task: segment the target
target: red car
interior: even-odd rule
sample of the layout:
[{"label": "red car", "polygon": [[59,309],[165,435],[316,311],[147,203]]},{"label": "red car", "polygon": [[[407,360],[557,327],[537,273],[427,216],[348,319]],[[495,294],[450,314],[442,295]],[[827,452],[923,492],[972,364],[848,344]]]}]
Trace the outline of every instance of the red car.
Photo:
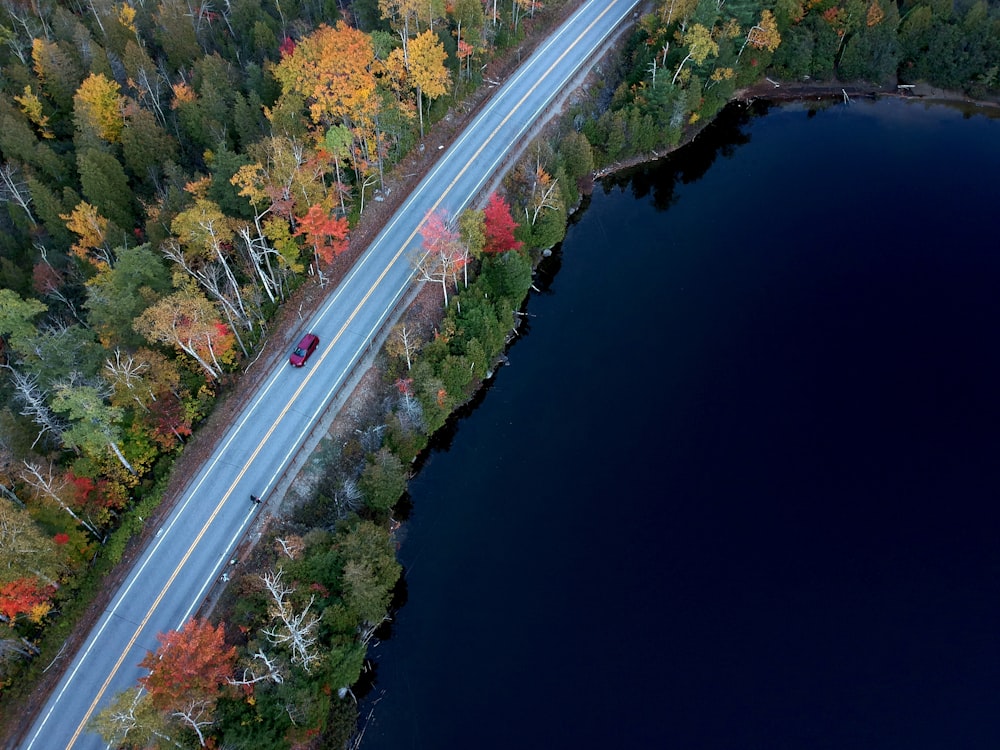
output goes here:
[{"label": "red car", "polygon": [[289,357],[289,362],[292,366],[301,367],[316,349],[319,343],[319,338],[315,335],[311,333],[307,333],[303,337]]}]

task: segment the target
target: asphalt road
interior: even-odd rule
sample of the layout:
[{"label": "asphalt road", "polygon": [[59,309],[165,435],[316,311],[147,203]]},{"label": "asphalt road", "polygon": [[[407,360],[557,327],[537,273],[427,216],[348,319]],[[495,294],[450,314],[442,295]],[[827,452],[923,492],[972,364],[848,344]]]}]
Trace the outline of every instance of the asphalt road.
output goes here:
[{"label": "asphalt road", "polygon": [[586,3],[509,78],[409,197],[305,329],[317,333],[322,343],[304,368],[278,367],[239,415],[113,599],[20,746],[26,750],[97,749],[105,747],[99,736],[87,731],[87,722],[116,694],[134,685],[143,672],[137,665],[148,651],[157,649],[156,633],[179,628],[195,611],[214,582],[219,579],[259,507],[250,502],[250,494],[268,495],[316,422],[414,280],[411,258],[420,248],[419,229],[427,213],[442,207],[455,217],[495,174],[505,158],[593,55],[620,22],[630,15],[638,0],[592,0]]}]

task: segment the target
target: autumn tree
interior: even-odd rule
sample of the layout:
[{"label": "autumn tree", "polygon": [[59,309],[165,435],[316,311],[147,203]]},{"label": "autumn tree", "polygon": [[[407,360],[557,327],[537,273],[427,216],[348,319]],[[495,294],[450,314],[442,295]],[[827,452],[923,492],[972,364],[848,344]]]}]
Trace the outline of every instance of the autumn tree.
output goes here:
[{"label": "autumn tree", "polygon": [[671,86],[675,84],[684,66],[689,60],[693,60],[696,64],[703,64],[708,57],[718,55],[719,46],[712,35],[711,30],[702,25],[695,23],[683,36],[683,44],[689,48],[686,56],[681,60],[671,82]]},{"label": "autumn tree", "polygon": [[483,211],[485,240],[484,251],[489,254],[497,254],[520,249],[523,244],[514,238],[514,231],[517,226],[511,215],[510,208],[504,198],[494,192],[490,197]]},{"label": "autumn tree", "polygon": [[441,284],[445,308],[448,304],[448,281],[454,278],[456,273],[468,260],[467,250],[460,241],[458,233],[451,225],[446,212],[442,209],[434,212],[428,213],[420,229],[423,240],[420,253],[416,259],[416,264],[421,280]]},{"label": "autumn tree", "polygon": [[161,645],[155,652],[148,652],[139,666],[149,670],[149,674],[140,679],[140,684],[149,694],[155,706],[162,710],[172,710],[192,697],[214,701],[220,694],[232,672],[235,656],[235,648],[225,644],[225,625],[214,626],[207,620],[191,618],[180,630],[157,634],[157,639]]},{"label": "autumn tree", "polygon": [[404,323],[398,323],[393,327],[385,344],[386,351],[392,357],[401,357],[405,359],[408,370],[412,369],[412,361],[422,342],[417,331]]},{"label": "autumn tree", "polygon": [[348,220],[344,217],[332,217],[328,209],[319,204],[312,204],[305,216],[298,218],[298,228],[295,232],[295,236],[302,236],[313,249],[317,276],[323,280],[322,268],[332,263],[333,259],[347,249]]},{"label": "autumn tree", "polygon": [[50,599],[56,588],[51,585],[40,585],[36,578],[24,577],[0,585],[0,621],[12,626],[19,617],[24,616],[31,622],[38,625],[51,609]]},{"label": "autumn tree", "polygon": [[109,266],[113,259],[108,236],[108,220],[100,214],[96,207],[85,201],[81,201],[70,213],[60,215],[69,230],[78,237],[71,247],[72,253],[82,260],[89,262],[99,269]]},{"label": "autumn tree", "polygon": [[25,508],[20,507],[8,498],[0,496],[0,584],[7,584],[26,577],[38,579],[40,587],[55,586],[59,575],[59,555],[54,541],[43,534]]},{"label": "autumn tree", "polygon": [[409,71],[416,89],[418,111],[420,115],[420,136],[424,137],[423,112],[423,97],[427,96],[429,108],[430,102],[447,92],[447,88],[450,81],[450,74],[445,65],[447,57],[444,47],[433,31],[427,30],[411,41],[409,56]]},{"label": "autumn tree", "polygon": [[117,82],[108,80],[103,74],[91,74],[80,85],[74,97],[74,117],[78,133],[85,138],[93,136],[109,143],[115,144],[120,143],[124,126],[124,100]]},{"label": "autumn tree", "polygon": [[148,652],[139,666],[149,670],[149,674],[139,680],[141,686],[147,691],[153,707],[195,732],[202,747],[206,745],[205,728],[213,723],[212,714],[217,701],[227,688],[235,665],[236,648],[225,643],[225,629],[222,623],[214,627],[206,620],[191,618],[179,631],[157,634],[161,644],[156,652]]},{"label": "autumn tree", "polygon": [[275,76],[286,93],[298,93],[307,100],[311,118],[314,123],[329,126],[340,122],[361,124],[369,122],[377,107],[374,52],[368,35],[340,21],[333,27],[322,25],[311,34],[299,41],[291,55],[285,56],[275,69]]},{"label": "autumn tree", "polygon": [[471,60],[477,49],[482,46],[481,38],[484,22],[484,11],[482,2],[478,0],[456,0],[451,5],[451,16],[456,27],[455,36],[460,68],[464,60],[467,74],[471,81]]},{"label": "autumn tree", "polygon": [[762,11],[759,23],[750,28],[736,58],[736,65],[748,45],[756,49],[761,49],[773,52],[780,44],[781,38],[774,15],[770,10],[766,9]]},{"label": "autumn tree", "polygon": [[230,361],[233,342],[232,335],[220,319],[217,311],[208,299],[196,289],[188,286],[162,299],[147,309],[134,322],[135,330],[152,343],[163,343],[173,346],[196,361],[210,379],[217,379],[222,373],[222,362]]},{"label": "autumn tree", "polygon": [[102,536],[96,527],[87,520],[79,516],[71,504],[72,491],[68,484],[66,475],[57,469],[50,461],[44,462],[39,460],[23,459],[19,474],[26,485],[31,488],[34,499],[40,503],[55,506],[69,515],[75,523],[87,529],[96,540],[101,540]]},{"label": "autumn tree", "polygon": [[[237,232],[247,253],[251,265],[270,299],[276,299],[284,294],[285,280],[291,273],[301,273],[305,269],[300,246],[293,236],[296,217],[305,214],[313,204],[323,202],[328,195],[324,179],[327,169],[318,154],[310,153],[303,142],[295,138],[275,135],[253,145],[249,151],[252,162],[239,168],[230,181],[253,208],[252,224],[237,226]],[[353,137],[347,128],[345,150],[337,152],[344,156],[351,153]]]},{"label": "autumn tree", "polygon": [[39,134],[46,139],[52,139],[56,136],[51,129],[49,115],[45,114],[46,109],[42,101],[35,93],[30,85],[25,85],[22,94],[11,97],[19,104],[23,114],[28,118]]},{"label": "autumn tree", "polygon": [[405,66],[409,66],[409,40],[418,30],[418,11],[422,0],[378,0],[378,6],[382,18],[386,20],[399,37],[401,42]]},{"label": "autumn tree", "polygon": [[226,317],[231,331],[246,356],[247,350],[238,329],[251,330],[256,316],[252,315],[235,272],[230,252],[235,235],[233,223],[221,210],[215,202],[199,195],[192,207],[179,213],[170,224],[177,241],[169,240],[162,246],[164,254],[200,285],[207,295],[218,303]]}]

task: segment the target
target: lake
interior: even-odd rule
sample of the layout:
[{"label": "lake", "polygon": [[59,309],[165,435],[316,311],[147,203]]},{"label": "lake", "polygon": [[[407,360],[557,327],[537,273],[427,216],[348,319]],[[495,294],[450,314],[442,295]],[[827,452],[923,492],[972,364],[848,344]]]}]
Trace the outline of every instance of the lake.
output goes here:
[{"label": "lake", "polygon": [[1000,121],[921,104],[884,101],[841,104],[813,112],[798,104],[756,111],[733,107],[694,143],[663,162],[601,185],[539,277],[526,309],[529,324],[483,397],[441,440],[411,484],[412,509],[404,528],[405,600],[386,639],[375,647],[376,683],[361,704],[367,723],[363,750],[426,748],[666,748],[695,749],[992,748],[1000,747],[1000,292]]}]

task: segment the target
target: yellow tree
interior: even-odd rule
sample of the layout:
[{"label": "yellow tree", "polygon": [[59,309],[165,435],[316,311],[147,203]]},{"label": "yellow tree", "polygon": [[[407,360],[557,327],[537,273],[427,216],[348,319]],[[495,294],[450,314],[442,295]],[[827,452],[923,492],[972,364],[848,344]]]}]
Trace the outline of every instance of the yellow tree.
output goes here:
[{"label": "yellow tree", "polygon": [[123,110],[125,101],[117,82],[108,80],[103,74],[92,74],[81,83],[74,97],[74,116],[77,129],[82,132],[92,132],[108,143],[120,143],[124,124]]},{"label": "yellow tree", "polygon": [[25,86],[22,95],[14,95],[13,98],[20,106],[21,110],[35,126],[44,139],[53,139],[55,136],[49,125],[49,117],[43,113],[43,103],[32,90],[30,86]]},{"label": "yellow tree", "polygon": [[736,60],[737,64],[747,45],[755,48],[773,52],[780,45],[781,39],[776,20],[772,12],[766,9],[762,11],[760,22],[749,30]]},{"label": "yellow tree", "polygon": [[866,23],[869,28],[876,26],[881,23],[885,16],[885,14],[881,6],[877,0],[873,0],[867,11]]},{"label": "yellow tree", "polygon": [[71,247],[71,251],[80,258],[89,262],[99,268],[107,267],[111,263],[112,255],[107,242],[108,220],[99,214],[96,208],[85,201],[81,201],[70,214],[60,214],[60,218],[64,220],[70,230],[77,235],[78,239]]},{"label": "yellow tree", "polygon": [[410,48],[410,74],[417,93],[417,107],[420,114],[420,127],[421,139],[424,135],[422,98],[426,95],[429,102],[446,93],[450,80],[450,75],[445,65],[447,57],[444,47],[433,31],[427,30],[411,41]]},{"label": "yellow tree", "polygon": [[718,43],[713,38],[710,30],[701,24],[694,24],[688,32],[683,35],[683,42],[688,48],[688,52],[679,65],[670,84],[675,85],[684,65],[692,59],[696,64],[702,64],[710,56],[717,56],[719,49]]},{"label": "yellow tree", "polygon": [[411,27],[414,29],[418,28],[418,12],[422,0],[378,0],[378,5],[382,18],[387,20],[392,28],[399,36],[402,43],[403,58],[407,67],[409,66],[409,42],[411,35]]},{"label": "yellow tree", "polygon": [[370,37],[340,21],[334,28],[324,25],[298,43],[293,53],[284,57],[275,70],[275,76],[281,84],[284,93],[294,92],[306,98],[311,118],[315,124],[332,125],[343,121],[348,124],[367,121],[376,108],[376,61]]}]

